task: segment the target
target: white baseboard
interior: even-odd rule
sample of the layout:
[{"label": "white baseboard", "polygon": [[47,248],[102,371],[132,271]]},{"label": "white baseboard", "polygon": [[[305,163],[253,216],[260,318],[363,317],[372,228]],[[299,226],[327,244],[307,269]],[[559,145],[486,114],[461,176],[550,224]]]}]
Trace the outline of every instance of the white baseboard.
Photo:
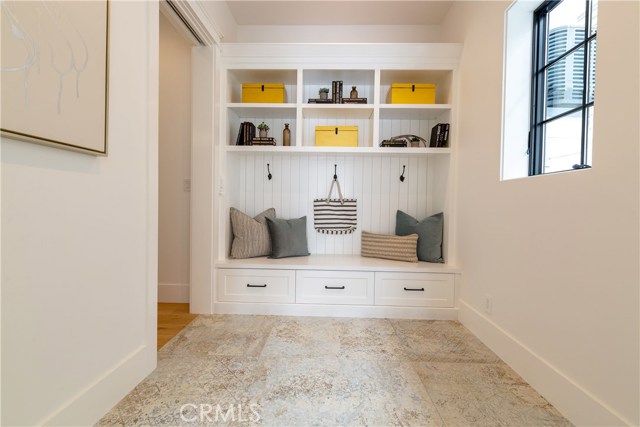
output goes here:
[{"label": "white baseboard", "polygon": [[291,304],[233,303],[215,302],[214,307],[214,313],[227,314],[266,315],[301,316],[332,317],[384,318],[422,319],[437,320],[458,320],[458,308],[452,308],[396,307],[386,306],[331,305],[307,304]]},{"label": "white baseboard", "polygon": [[189,303],[190,295],[190,289],[188,283],[158,283],[158,303]]},{"label": "white baseboard", "polygon": [[82,426],[93,425],[149,374],[156,366],[156,348],[148,344],[140,347],[118,364],[99,378],[95,382],[63,404],[59,409],[38,425],[65,426]]},{"label": "white baseboard", "polygon": [[619,415],[615,411],[599,400],[529,348],[477,310],[464,301],[459,301],[459,321],[482,341],[567,418],[576,425],[585,426],[620,426],[632,424]]}]

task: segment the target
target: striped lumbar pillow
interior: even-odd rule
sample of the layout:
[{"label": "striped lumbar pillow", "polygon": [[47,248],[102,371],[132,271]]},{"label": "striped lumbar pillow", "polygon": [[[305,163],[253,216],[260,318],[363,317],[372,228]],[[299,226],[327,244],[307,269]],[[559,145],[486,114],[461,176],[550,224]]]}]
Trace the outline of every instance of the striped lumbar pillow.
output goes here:
[{"label": "striped lumbar pillow", "polygon": [[271,254],[271,241],[268,228],[266,222],[266,218],[276,218],[276,213],[274,208],[270,208],[253,218],[236,209],[231,206],[230,213],[233,239],[230,256],[232,258],[241,259],[254,257],[267,256]]},{"label": "striped lumbar pillow", "polygon": [[361,242],[361,255],[364,257],[369,257],[411,262],[417,262],[417,247],[418,235],[414,234],[403,236],[399,236],[376,234],[363,231]]}]

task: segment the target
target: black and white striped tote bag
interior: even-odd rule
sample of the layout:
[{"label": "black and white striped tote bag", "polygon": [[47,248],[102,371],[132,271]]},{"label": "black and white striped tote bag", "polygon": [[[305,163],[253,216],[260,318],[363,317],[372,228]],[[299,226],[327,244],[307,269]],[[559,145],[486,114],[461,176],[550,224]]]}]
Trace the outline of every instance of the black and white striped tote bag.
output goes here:
[{"label": "black and white striped tote bag", "polygon": [[[344,199],[338,180],[334,179],[331,184],[327,199],[314,199],[314,224],[315,228],[319,233],[328,234],[349,234],[354,232],[357,227],[357,199]],[[334,184],[336,184],[339,196],[339,199],[331,199]]]}]

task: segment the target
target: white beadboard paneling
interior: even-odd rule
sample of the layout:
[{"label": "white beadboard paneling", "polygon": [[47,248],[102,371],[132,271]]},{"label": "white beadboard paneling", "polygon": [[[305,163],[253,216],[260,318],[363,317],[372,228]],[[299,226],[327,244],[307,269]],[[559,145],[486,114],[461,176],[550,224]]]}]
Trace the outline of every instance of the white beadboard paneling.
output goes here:
[{"label": "white beadboard paneling", "polygon": [[[229,153],[230,175],[227,186],[229,204],[253,216],[273,206],[278,218],[297,218],[306,215],[309,251],[313,254],[356,255],[360,253],[361,230],[392,235],[395,231],[395,212],[400,209],[420,219],[437,212],[446,211],[446,188],[434,188],[434,185],[447,185],[447,181],[428,179],[442,171],[429,171],[442,165],[432,163],[430,157],[384,156],[361,156],[353,154],[311,154]],[[358,202],[358,227],[355,233],[348,235],[327,235],[319,233],[313,228],[313,199],[326,197],[334,174],[334,165],[337,165],[337,173],[345,198],[356,198]],[[402,165],[406,165],[404,182],[400,182],[399,178],[402,172]],[[269,163],[273,179],[267,180],[267,163]],[[338,197],[336,190],[331,197]]]}]

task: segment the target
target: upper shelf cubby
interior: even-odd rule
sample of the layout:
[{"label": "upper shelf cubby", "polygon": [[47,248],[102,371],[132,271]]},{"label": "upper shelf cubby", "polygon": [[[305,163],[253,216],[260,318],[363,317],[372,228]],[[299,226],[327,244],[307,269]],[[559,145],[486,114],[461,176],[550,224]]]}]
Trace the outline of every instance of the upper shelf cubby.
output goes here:
[{"label": "upper shelf cubby", "polygon": [[330,69],[316,70],[303,70],[303,85],[302,102],[306,104],[311,99],[319,98],[319,90],[327,87],[330,91],[328,96],[331,100],[332,92],[332,81],[343,81],[342,95],[344,99],[349,98],[351,90],[355,86],[358,93],[358,98],[367,98],[367,104],[374,104],[375,71],[371,69],[367,70],[342,70]]},{"label": "upper shelf cubby", "polygon": [[449,104],[453,103],[451,90],[453,73],[452,70],[395,70],[383,69],[380,73],[380,104],[390,104],[391,85],[394,83],[431,83],[436,85],[436,104]]},{"label": "upper shelf cubby", "polygon": [[298,88],[297,81],[297,69],[230,69],[227,73],[227,103],[242,103],[242,83],[284,83],[285,91],[285,103],[291,103],[295,104],[297,101],[297,92]]}]

